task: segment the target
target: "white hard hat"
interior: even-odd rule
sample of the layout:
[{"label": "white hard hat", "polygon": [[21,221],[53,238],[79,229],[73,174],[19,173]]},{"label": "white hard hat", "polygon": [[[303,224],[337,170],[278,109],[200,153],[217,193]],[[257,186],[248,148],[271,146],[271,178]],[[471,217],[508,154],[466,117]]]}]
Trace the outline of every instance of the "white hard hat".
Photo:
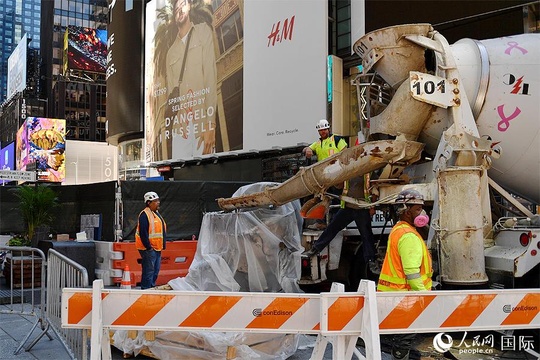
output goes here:
[{"label": "white hard hat", "polygon": [[330,127],[330,126],[329,122],[325,119],[320,119],[322,120],[319,120],[316,126],[317,131],[318,130],[329,129]]},{"label": "white hard hat", "polygon": [[407,189],[400,192],[397,197],[395,201],[396,204],[417,204],[424,205],[424,199],[423,195],[419,192],[415,190],[411,189]]},{"label": "white hard hat", "polygon": [[159,199],[159,196],[154,192],[147,192],[144,196],[144,200],[146,204],[147,201],[151,201]]}]

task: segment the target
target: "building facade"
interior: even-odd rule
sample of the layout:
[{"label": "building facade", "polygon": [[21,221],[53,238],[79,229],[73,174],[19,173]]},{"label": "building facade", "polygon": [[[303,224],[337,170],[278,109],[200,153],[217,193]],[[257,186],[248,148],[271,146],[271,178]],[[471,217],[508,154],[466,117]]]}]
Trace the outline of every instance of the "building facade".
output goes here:
[{"label": "building facade", "polygon": [[40,37],[40,22],[41,0],[3,0],[0,4],[0,43],[1,50],[0,63],[0,104],[7,100],[8,59],[19,42],[26,32],[28,41],[28,58],[29,58],[27,78],[30,85],[36,87],[37,77],[36,79],[39,55]]}]

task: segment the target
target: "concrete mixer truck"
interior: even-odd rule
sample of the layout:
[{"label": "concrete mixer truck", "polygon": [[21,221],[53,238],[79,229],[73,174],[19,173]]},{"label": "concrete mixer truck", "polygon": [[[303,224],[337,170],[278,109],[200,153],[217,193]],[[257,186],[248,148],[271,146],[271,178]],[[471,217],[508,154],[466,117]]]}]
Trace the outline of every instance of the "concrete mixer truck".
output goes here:
[{"label": "concrete mixer truck", "polygon": [[[219,206],[225,210],[282,204],[292,200],[314,195],[304,206],[302,214],[310,214],[311,207],[329,203],[327,189],[346,180],[376,171],[379,177],[371,183],[371,189],[380,199],[376,205],[390,203],[401,190],[412,187],[422,193],[432,206],[431,219],[427,240],[437,264],[437,278],[444,287],[538,287],[540,256],[540,220],[538,215],[518,201],[518,197],[537,205],[540,200],[540,34],[525,34],[482,41],[463,39],[452,45],[428,24],[414,24],[390,27],[370,32],[354,43],[354,51],[362,58],[363,71],[353,81],[357,88],[360,118],[360,130],[367,141],[299,171],[297,175],[276,186],[268,187],[262,192],[235,198],[218,199]],[[506,217],[492,216],[494,197],[489,195],[491,188],[519,213]],[[360,199],[352,199],[342,196],[342,200],[352,202],[359,206],[373,206]]]}]

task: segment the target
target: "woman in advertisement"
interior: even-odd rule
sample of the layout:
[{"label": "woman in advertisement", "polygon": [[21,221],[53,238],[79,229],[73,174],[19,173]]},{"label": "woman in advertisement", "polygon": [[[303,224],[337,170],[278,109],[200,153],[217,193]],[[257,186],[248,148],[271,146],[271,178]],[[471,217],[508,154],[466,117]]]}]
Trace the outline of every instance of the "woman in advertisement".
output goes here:
[{"label": "woman in advertisement", "polygon": [[211,5],[201,0],[170,0],[160,7],[158,0],[156,0],[156,28],[153,47],[152,78],[148,89],[149,111],[147,115],[147,144],[151,159],[155,161],[170,159],[188,159],[198,155],[215,153],[217,101],[217,80]]}]

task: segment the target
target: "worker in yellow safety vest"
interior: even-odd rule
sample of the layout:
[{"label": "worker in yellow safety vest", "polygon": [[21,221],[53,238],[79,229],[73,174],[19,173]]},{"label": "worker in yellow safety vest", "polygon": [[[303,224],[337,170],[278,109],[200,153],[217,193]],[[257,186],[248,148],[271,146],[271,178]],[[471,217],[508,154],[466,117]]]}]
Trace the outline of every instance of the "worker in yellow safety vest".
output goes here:
[{"label": "worker in yellow safety vest", "polygon": [[141,289],[145,289],[155,287],[161,264],[161,253],[166,247],[166,224],[163,218],[159,212],[160,200],[158,194],[152,191],[145,193],[144,198],[146,206],[139,215],[138,223],[135,235],[135,245],[141,256],[142,275],[141,276]]},{"label": "worker in yellow safety vest", "polygon": [[[314,142],[302,150],[308,160],[315,154],[317,158],[317,161],[321,161],[335,154],[340,152],[348,146],[347,142],[340,136],[335,135],[330,132],[330,124],[326,119],[322,119],[317,122],[316,126],[319,136],[319,140]],[[326,221],[319,219],[317,219],[315,224],[307,226],[309,229],[318,230],[324,230],[326,227]],[[342,191],[336,187],[331,187],[327,191],[335,195],[339,195]]]},{"label": "worker in yellow safety vest", "polygon": [[331,134],[330,129],[330,124],[326,119],[322,119],[317,122],[316,128],[320,136],[319,140],[314,142],[302,150],[308,160],[313,156],[314,152],[319,162],[335,154],[340,152],[347,147],[347,143],[342,137],[335,135]]},{"label": "worker in yellow safety vest", "polygon": [[[396,211],[399,216],[399,220],[392,229],[389,235],[386,253],[379,278],[377,291],[416,291],[431,290],[433,269],[431,256],[423,239],[416,229],[425,226],[429,223],[429,218],[423,209],[424,201],[423,197],[418,191],[410,189],[400,192],[395,202],[396,206]],[[416,334],[400,334],[394,336],[392,340],[392,359],[408,360],[410,349]]]}]

